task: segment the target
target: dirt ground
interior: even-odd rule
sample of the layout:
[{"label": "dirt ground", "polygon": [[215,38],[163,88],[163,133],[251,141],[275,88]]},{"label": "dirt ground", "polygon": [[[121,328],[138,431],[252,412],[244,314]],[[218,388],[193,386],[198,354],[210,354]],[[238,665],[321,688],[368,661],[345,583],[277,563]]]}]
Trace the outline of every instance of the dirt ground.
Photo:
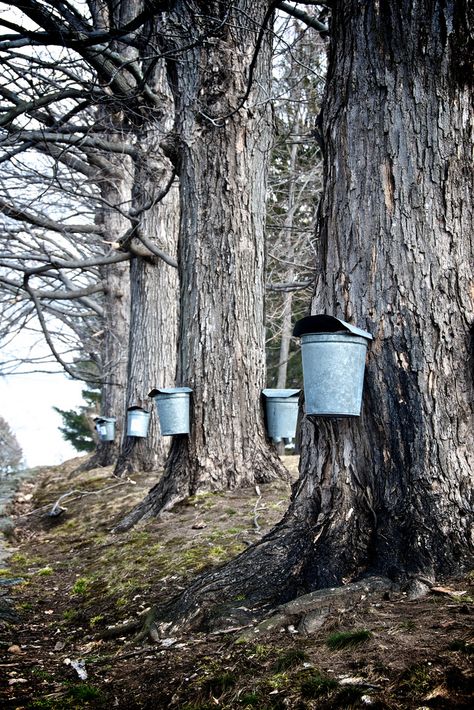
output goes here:
[{"label": "dirt ground", "polygon": [[[107,640],[107,628],[136,618],[153,604],[162,604],[201,571],[226,561],[263,535],[282,516],[288,502],[289,486],[274,484],[260,487],[260,498],[254,489],[195,497],[159,521],[151,520],[120,536],[109,532],[113,526],[146,492],[155,479],[149,475],[137,476],[133,482],[114,479],[109,468],[77,474],[78,458],[59,467],[41,469],[33,482],[24,482],[11,508],[16,527],[7,568],[0,570],[0,605],[10,597],[17,623],[0,623],[0,708],[144,708],[194,710],[253,708],[259,710],[310,710],[314,708],[431,709],[474,707],[472,662],[473,654],[474,573],[457,580],[440,580],[438,588],[419,600],[409,600],[403,593],[378,602],[368,601],[353,611],[337,611],[318,632],[303,638],[290,627],[244,642],[239,632],[170,638],[154,644],[125,635]],[[61,495],[68,494],[58,502],[65,510],[57,517],[48,515]],[[296,477],[296,457],[285,457],[285,463]]]}]

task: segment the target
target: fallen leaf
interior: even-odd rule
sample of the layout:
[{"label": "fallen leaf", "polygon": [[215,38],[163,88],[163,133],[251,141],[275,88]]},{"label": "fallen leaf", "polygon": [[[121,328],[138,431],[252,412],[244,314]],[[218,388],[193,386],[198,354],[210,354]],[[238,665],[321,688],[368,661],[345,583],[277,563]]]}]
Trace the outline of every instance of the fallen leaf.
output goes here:
[{"label": "fallen leaf", "polygon": [[177,640],[177,638],[171,637],[167,638],[165,638],[160,640],[161,645],[164,647],[169,647],[175,644]]},{"label": "fallen leaf", "polygon": [[435,594],[459,597],[464,595],[468,592],[464,591],[459,591],[447,587],[439,586],[437,587],[432,587],[430,591]]},{"label": "fallen leaf", "polygon": [[449,693],[448,693],[447,689],[442,686],[437,686],[424,697],[424,700],[430,700],[441,697],[449,697]]},{"label": "fallen leaf", "polygon": [[7,649],[9,653],[14,654],[19,654],[23,653],[19,645],[13,644]]}]

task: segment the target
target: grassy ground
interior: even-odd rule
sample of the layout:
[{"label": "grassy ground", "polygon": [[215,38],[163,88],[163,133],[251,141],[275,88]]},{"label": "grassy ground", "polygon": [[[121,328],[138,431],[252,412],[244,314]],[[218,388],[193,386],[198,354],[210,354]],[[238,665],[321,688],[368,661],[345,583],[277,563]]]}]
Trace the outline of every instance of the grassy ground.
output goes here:
[{"label": "grassy ground", "polygon": [[[164,603],[199,572],[226,561],[263,535],[282,515],[288,503],[289,487],[279,483],[261,487],[261,500],[253,489],[195,497],[159,521],[149,521],[121,536],[109,533],[114,523],[142,497],[155,480],[149,476],[138,476],[133,483],[115,480],[108,468],[75,475],[78,459],[59,467],[42,469],[33,483],[24,483],[11,509],[17,526],[8,568],[0,571],[0,582],[21,577],[23,581],[7,587],[19,617],[18,624],[0,626],[0,708],[163,708],[191,710],[254,708],[260,710],[331,708],[472,708],[473,675],[472,670],[474,577],[444,581],[445,588],[413,602],[401,595],[347,612],[340,610],[316,634],[302,638],[289,627],[245,643],[235,634],[198,635],[138,645],[131,637],[104,640],[106,628],[142,615],[150,605]],[[61,495],[77,490],[59,502],[67,510],[54,519],[46,514]],[[296,477],[296,459],[288,456],[284,461]]]}]

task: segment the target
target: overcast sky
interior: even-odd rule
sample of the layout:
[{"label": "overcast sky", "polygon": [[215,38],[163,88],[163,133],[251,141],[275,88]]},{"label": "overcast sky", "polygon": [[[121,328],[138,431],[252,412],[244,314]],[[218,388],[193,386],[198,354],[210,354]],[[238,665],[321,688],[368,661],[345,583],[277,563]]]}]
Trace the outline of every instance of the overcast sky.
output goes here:
[{"label": "overcast sky", "polygon": [[[0,364],[22,357],[23,362],[18,365],[17,370],[28,374],[11,374],[0,376],[0,414],[7,422],[17,438],[28,466],[53,465],[79,455],[74,448],[63,439],[58,427],[63,425],[62,417],[53,410],[53,405],[63,409],[74,409],[84,403],[81,393],[86,387],[85,383],[71,379],[62,374],[54,374],[33,372],[37,365],[31,362],[32,353],[37,358],[49,353],[46,344],[23,328],[2,351],[0,357]],[[53,363],[49,368],[56,369],[57,365]]]},{"label": "overcast sky", "polygon": [[81,393],[85,383],[73,381],[60,374],[30,374],[0,377],[0,414],[8,423],[15,434],[21,447],[28,466],[56,464],[78,455],[75,449],[63,439],[58,427],[62,425],[62,419],[51,407],[56,406],[65,409],[75,408],[83,403]]}]

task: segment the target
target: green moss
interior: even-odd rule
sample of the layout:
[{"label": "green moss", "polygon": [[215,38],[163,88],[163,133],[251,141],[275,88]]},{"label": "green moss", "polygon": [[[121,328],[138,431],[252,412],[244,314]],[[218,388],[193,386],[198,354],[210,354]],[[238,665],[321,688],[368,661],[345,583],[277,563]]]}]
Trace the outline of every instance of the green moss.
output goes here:
[{"label": "green moss", "polygon": [[188,504],[197,507],[202,508],[207,510],[213,507],[217,494],[212,492],[207,492],[191,496],[188,500]]},{"label": "green moss", "polygon": [[30,564],[30,562],[28,558],[24,555],[20,553],[14,553],[10,558],[10,562],[17,566],[24,566]]},{"label": "green moss", "polygon": [[93,617],[89,620],[89,625],[92,629],[93,628],[99,624],[104,620],[104,615],[100,614]]},{"label": "green moss", "polygon": [[117,599],[116,598],[115,605],[119,610],[124,608],[129,604],[129,600],[125,597],[122,596]]},{"label": "green moss", "polygon": [[[281,510],[283,506],[283,501],[279,501],[277,502],[268,504],[268,508],[271,510],[276,510],[281,511]],[[285,505],[287,504],[285,500]]]},{"label": "green moss", "polygon": [[79,618],[80,614],[77,609],[68,609],[63,612],[63,617],[64,621],[72,623],[73,622],[77,619]]},{"label": "green moss", "polygon": [[272,688],[270,689],[276,690],[280,690],[286,687],[289,681],[289,677],[287,673],[282,672],[280,673],[276,673],[266,679],[266,684]]},{"label": "green moss", "polygon": [[127,545],[132,545],[135,547],[140,547],[149,544],[150,536],[149,532],[143,531],[137,531],[132,533],[132,535]]},{"label": "green moss", "polygon": [[58,534],[61,536],[66,531],[76,530],[79,526],[79,522],[76,518],[71,518],[63,522],[61,526],[51,531],[54,534]]},{"label": "green moss", "polygon": [[41,668],[32,668],[30,672],[32,676],[46,680],[53,680],[54,676],[50,673]]},{"label": "green moss", "polygon": [[57,700],[50,698],[44,697],[46,698],[38,698],[33,700],[29,706],[30,708],[45,710],[49,710],[53,708],[58,707]]},{"label": "green moss", "polygon": [[339,650],[354,647],[366,641],[372,637],[372,633],[364,629],[359,630],[340,632],[336,632],[330,635],[326,640],[326,645],[332,650]]},{"label": "green moss", "polygon": [[400,623],[398,627],[401,630],[410,632],[415,630],[416,629],[416,625],[414,621],[410,619]]},{"label": "green moss", "polygon": [[91,585],[92,580],[89,578],[84,577],[77,579],[70,592],[75,595],[85,595],[88,591]]},{"label": "green moss", "polygon": [[148,555],[154,556],[157,554],[162,552],[164,548],[164,545],[160,543],[156,543],[156,544],[151,545],[148,550]]},{"label": "green moss", "polygon": [[46,567],[39,569],[36,573],[41,576],[49,576],[53,574],[53,570],[51,567],[47,566]]},{"label": "green moss", "polygon": [[262,660],[268,657],[274,650],[273,646],[262,644],[256,644],[251,650],[248,657],[259,659],[257,660]]},{"label": "green moss", "polygon": [[35,605],[31,602],[30,602],[24,601],[26,602],[22,602],[17,605],[19,609],[27,611],[29,611],[35,608]]}]

